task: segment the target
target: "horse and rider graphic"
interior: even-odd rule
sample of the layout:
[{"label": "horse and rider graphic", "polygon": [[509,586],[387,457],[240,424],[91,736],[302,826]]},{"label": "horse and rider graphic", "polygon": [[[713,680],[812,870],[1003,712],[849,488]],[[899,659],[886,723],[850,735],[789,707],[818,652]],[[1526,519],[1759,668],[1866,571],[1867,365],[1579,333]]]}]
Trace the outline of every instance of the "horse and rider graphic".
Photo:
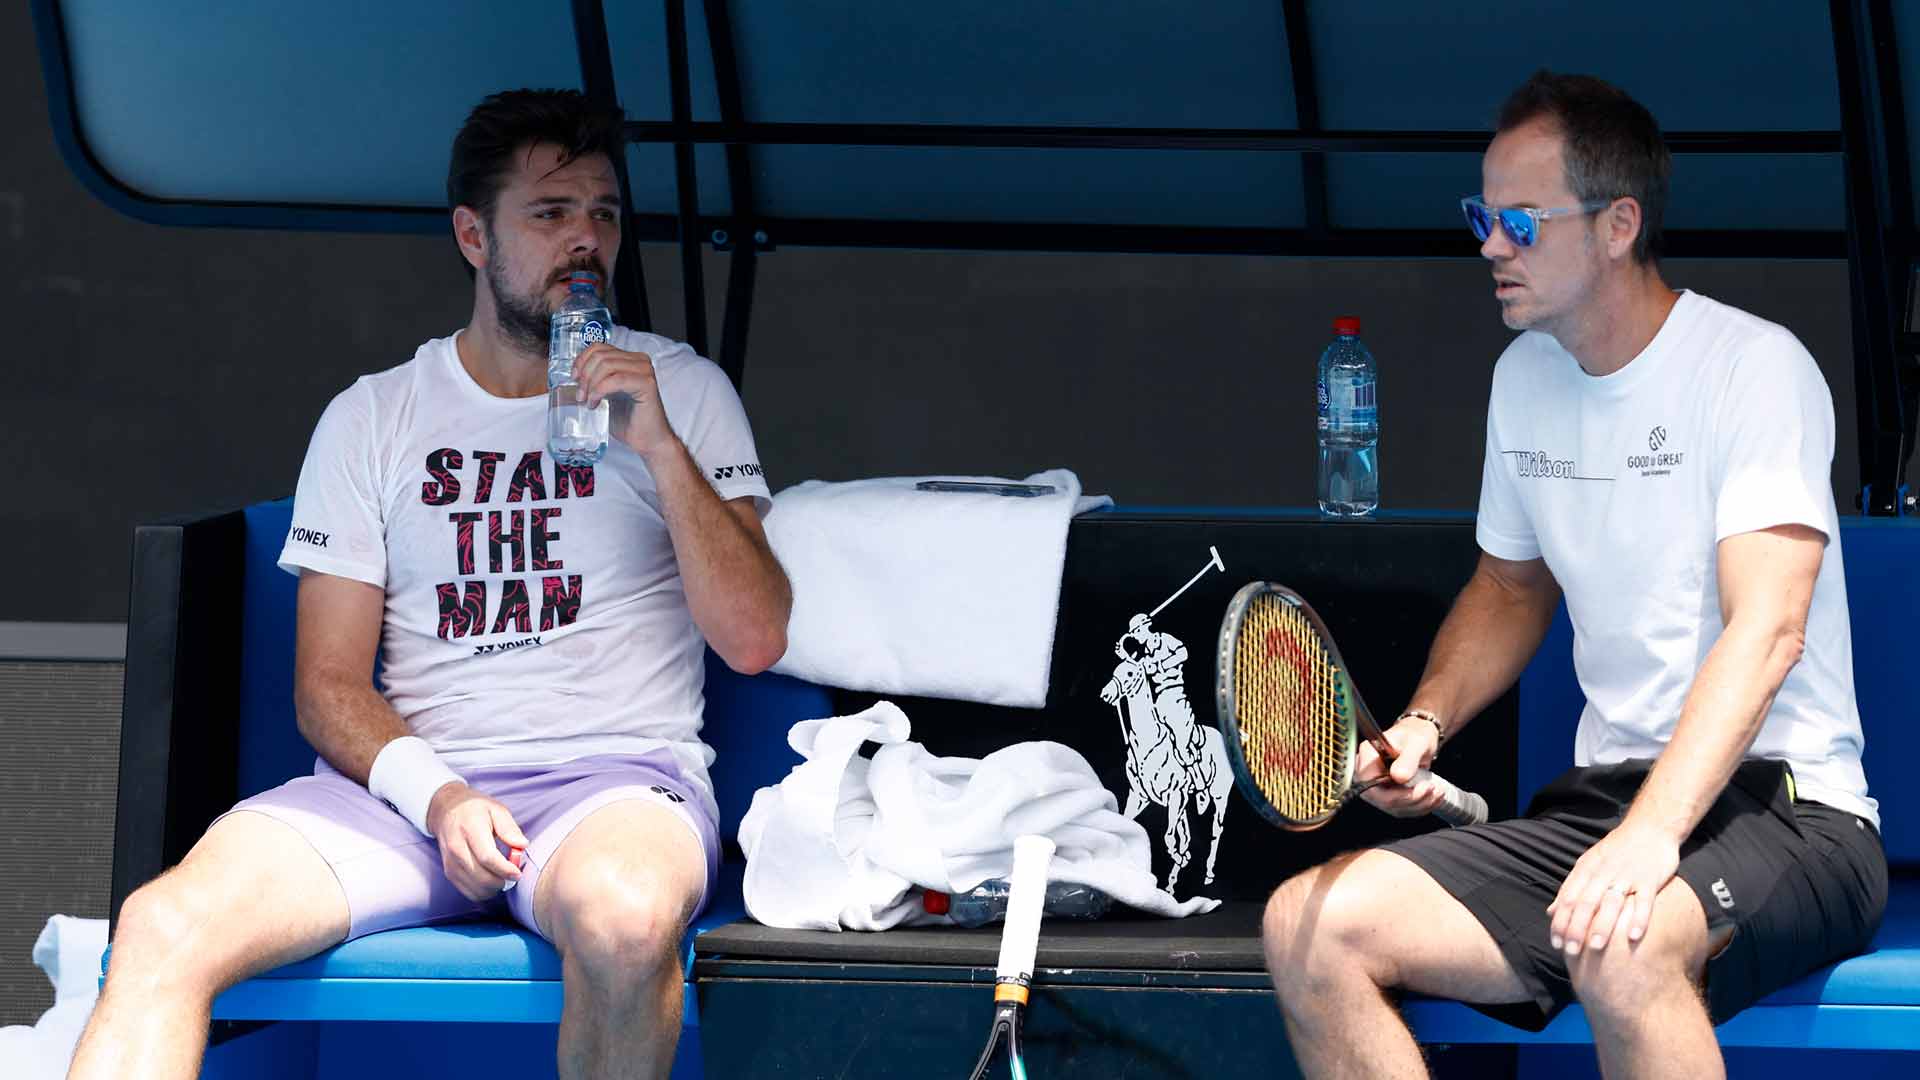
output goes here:
[{"label": "horse and rider graphic", "polygon": [[1101,701],[1115,708],[1128,749],[1125,770],[1128,787],[1124,814],[1136,820],[1149,804],[1165,808],[1167,817],[1164,842],[1171,864],[1164,890],[1173,895],[1179,878],[1193,857],[1189,809],[1203,819],[1212,811],[1212,837],[1205,864],[1204,885],[1213,883],[1227,800],[1233,781],[1220,733],[1214,726],[1197,722],[1186,692],[1184,666],[1189,654],[1185,644],[1170,634],[1154,630],[1151,620],[1208,572],[1225,568],[1216,548],[1209,548],[1210,561],[1174,594],[1150,612],[1134,615],[1112,650],[1119,661],[1100,693]]}]

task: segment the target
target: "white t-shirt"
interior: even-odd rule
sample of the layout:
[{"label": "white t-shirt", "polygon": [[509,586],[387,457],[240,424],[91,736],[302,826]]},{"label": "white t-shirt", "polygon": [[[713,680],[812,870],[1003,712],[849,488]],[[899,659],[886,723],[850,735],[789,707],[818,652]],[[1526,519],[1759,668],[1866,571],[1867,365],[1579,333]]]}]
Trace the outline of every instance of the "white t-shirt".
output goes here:
[{"label": "white t-shirt", "polygon": [[[637,754],[667,747],[710,801],[710,751],[698,738],[703,709],[703,637],[692,619],[654,482],[640,457],[615,438],[596,467],[558,468],[546,453],[546,399],[491,396],[469,376],[449,336],[424,343],[409,363],[361,379],[334,399],[318,423],[298,482],[292,525],[279,564],[363,581],[386,590],[379,682],[390,705],[456,770],[483,765],[552,763],[598,754]],[[763,514],[771,504],[744,409],[724,372],[682,343],[616,326],[611,343],[652,356],[668,421],[722,498],[752,497]]]},{"label": "white t-shirt", "polygon": [[1576,765],[1604,764],[1659,755],[1670,739],[1697,672],[1723,630],[1715,545],[1729,536],[1785,524],[1808,525],[1828,537],[1811,604],[1803,656],[1787,677],[1748,755],[1789,761],[1798,795],[1879,821],[1861,766],[1862,735],[1853,688],[1851,642],[1840,538],[1830,479],[1835,427],[1830,392],[1806,348],[1785,328],[1687,291],[1647,348],[1621,370],[1604,377],[1590,377],[1553,337],[1537,331],[1523,334],[1502,354],[1494,375],[1477,531],[1480,547],[1509,561],[1543,558],[1564,590],[1575,634],[1574,664],[1587,701],[1576,735]]}]

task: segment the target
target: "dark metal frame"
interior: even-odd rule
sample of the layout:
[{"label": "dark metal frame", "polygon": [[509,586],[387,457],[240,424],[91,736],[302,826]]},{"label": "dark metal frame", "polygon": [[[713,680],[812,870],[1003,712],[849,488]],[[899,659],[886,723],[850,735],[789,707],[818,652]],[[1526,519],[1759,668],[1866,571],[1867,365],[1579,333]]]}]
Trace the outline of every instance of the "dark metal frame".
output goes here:
[{"label": "dark metal frame", "polygon": [[[585,94],[598,105],[618,107],[618,96],[602,0],[571,0],[575,35]],[[613,278],[613,302],[616,313],[626,325],[650,331],[652,321],[635,230],[623,227]],[[620,153],[612,163],[616,176],[624,222],[630,215],[632,202],[627,159]]]},{"label": "dark metal frame", "polygon": [[1915,238],[1910,169],[1891,6],[1888,0],[1830,0],[1844,133],[1846,145],[1848,234],[1861,482],[1858,503],[1863,514],[1899,516],[1912,512],[1916,502],[1907,485],[1907,470],[1920,414],[1920,365],[1916,365],[1916,336],[1912,334],[1911,289],[1902,302],[1895,299],[1894,282],[1914,273]]},{"label": "dark metal frame", "polygon": [[[1478,152],[1489,138],[1485,132],[1327,131],[1321,128],[1304,0],[1281,0],[1297,110],[1296,128],[1263,130],[923,124],[760,123],[746,120],[731,18],[725,0],[703,0],[721,119],[692,120],[685,0],[665,0],[672,119],[628,122],[627,135],[635,142],[672,144],[675,159],[676,213],[633,214],[623,161],[616,164],[628,210],[615,286],[630,323],[650,327],[637,244],[646,240],[679,242],[688,343],[709,355],[702,245],[732,252],[718,360],[737,385],[742,377],[759,250],[780,244],[973,250],[1260,254],[1312,257],[1473,257],[1473,246],[1454,230],[1334,229],[1330,223],[1324,154],[1345,152]],[[751,165],[752,148],[779,145],[1281,152],[1302,154],[1307,217],[1302,229],[770,218],[758,214]],[[1680,154],[1838,154],[1846,166],[1848,230],[1676,231],[1667,236],[1669,257],[1847,258],[1852,275],[1863,511],[1898,515],[1914,508],[1905,477],[1920,420],[1920,326],[1913,299],[1920,286],[1920,237],[1916,233],[1890,0],[1829,0],[1840,84],[1842,131],[1678,132],[1666,140]],[[32,0],[55,138],[68,164],[98,199],[138,219],[161,224],[437,234],[447,227],[444,208],[177,202],[152,198],[114,178],[89,151],[79,129],[57,0]],[[572,0],[584,87],[599,101],[617,97],[601,0]],[[694,152],[699,145],[725,146],[730,214],[701,215]]]}]

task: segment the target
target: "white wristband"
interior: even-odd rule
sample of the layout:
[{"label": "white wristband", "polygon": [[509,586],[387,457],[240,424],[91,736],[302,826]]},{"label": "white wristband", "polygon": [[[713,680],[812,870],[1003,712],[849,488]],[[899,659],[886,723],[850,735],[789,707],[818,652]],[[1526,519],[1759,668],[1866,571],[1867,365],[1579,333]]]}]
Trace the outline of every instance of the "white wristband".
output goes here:
[{"label": "white wristband", "polygon": [[370,771],[368,785],[369,791],[403,816],[423,835],[432,836],[427,824],[427,814],[432,799],[439,789],[449,782],[463,782],[462,778],[445,764],[426,741],[416,736],[404,736],[388,742],[377,755]]}]

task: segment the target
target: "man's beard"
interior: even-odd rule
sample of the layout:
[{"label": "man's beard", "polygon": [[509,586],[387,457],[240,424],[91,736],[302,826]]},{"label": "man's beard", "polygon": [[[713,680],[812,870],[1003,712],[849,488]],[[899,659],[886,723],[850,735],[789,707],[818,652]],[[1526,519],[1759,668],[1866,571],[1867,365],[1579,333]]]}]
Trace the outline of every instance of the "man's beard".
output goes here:
[{"label": "man's beard", "polygon": [[486,278],[493,297],[498,329],[511,347],[530,355],[545,355],[548,345],[552,312],[544,299],[543,290],[527,296],[513,294],[502,269],[503,259],[489,258],[485,265]]},{"label": "man's beard", "polygon": [[[490,251],[485,267],[487,281],[494,300],[497,327],[512,347],[532,355],[545,356],[548,350],[553,309],[545,299],[546,285],[527,295],[515,294],[506,279],[503,267],[505,261],[496,244]],[[604,291],[606,280],[605,268],[596,257],[589,256],[572,261],[567,268],[556,275],[549,284],[563,282],[574,271],[589,271],[597,276]]]}]

